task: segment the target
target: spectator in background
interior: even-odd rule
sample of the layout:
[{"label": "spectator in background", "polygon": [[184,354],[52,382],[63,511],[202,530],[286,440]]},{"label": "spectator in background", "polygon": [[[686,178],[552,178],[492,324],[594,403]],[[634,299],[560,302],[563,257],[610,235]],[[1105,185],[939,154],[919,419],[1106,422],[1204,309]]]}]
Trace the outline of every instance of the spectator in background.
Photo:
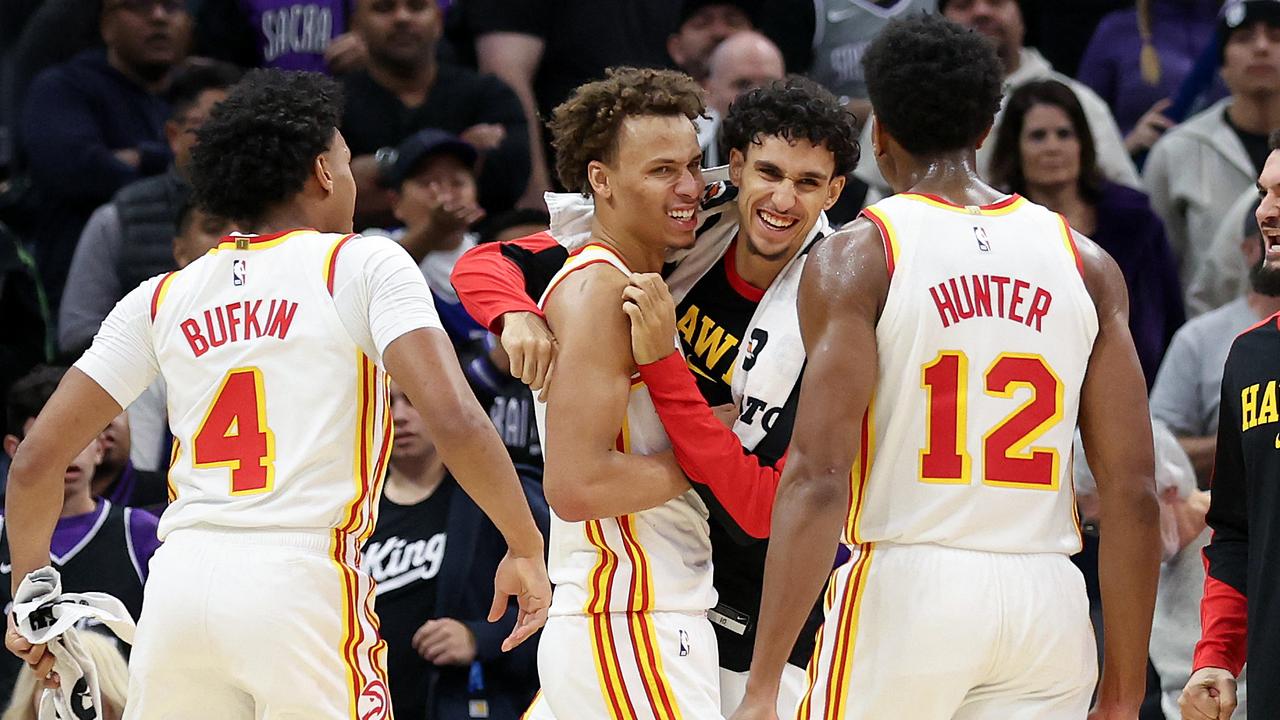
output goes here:
[{"label": "spectator in background", "polygon": [[705,82],[710,72],[711,57],[714,50],[733,34],[754,28],[753,18],[758,3],[751,0],[685,0],[681,5],[680,23],[676,31],[667,40],[666,48],[675,66],[700,82]]},{"label": "spectator in background", "polygon": [[865,123],[871,112],[861,62],[862,55],[872,40],[891,19],[912,12],[934,12],[937,8],[938,0],[837,0],[833,2],[814,2],[813,63],[807,74],[843,100],[859,121]]},{"label": "spectator in background", "polygon": [[1076,77],[1090,87],[1109,105],[1124,139],[1125,148],[1133,157],[1148,150],[1162,134],[1176,123],[1164,115],[1199,56],[1211,40],[1220,0],[1138,0],[1137,7],[1110,13],[1101,20],[1085,51]]},{"label": "spectator in background", "polygon": [[[62,512],[53,533],[51,548],[51,565],[60,572],[64,592],[102,591],[113,595],[123,603],[135,620],[140,616],[149,560],[159,544],[156,534],[158,519],[145,511],[117,506],[106,499],[92,497],[91,482],[103,452],[96,437],[66,469]],[[9,392],[3,443],[6,454],[12,457],[41,410],[66,372],[66,368],[41,366],[16,383]],[[0,607],[8,614],[12,601],[8,536],[6,532],[0,539]],[[0,658],[0,688],[10,688],[22,661],[12,654]]]},{"label": "spectator in background", "polygon": [[695,121],[698,131],[698,141],[703,150],[703,167],[715,167],[729,162],[727,157],[721,157],[720,136],[721,121],[727,114],[731,103],[741,94],[785,77],[785,69],[782,54],[772,40],[757,32],[749,30],[737,33],[716,46],[709,59],[709,72],[702,83],[706,91],[707,113]]},{"label": "spectator in background", "polygon": [[[127,662],[114,639],[101,632],[90,631],[79,634],[80,643],[96,669],[102,706],[102,720],[121,720],[126,703],[129,678]],[[39,720],[38,707],[44,686],[31,668],[23,667],[20,671],[7,707],[0,716],[0,720]],[[5,687],[2,692],[8,692],[11,688]]]},{"label": "spectator in background", "polygon": [[1151,392],[1150,403],[1153,416],[1169,426],[1190,458],[1202,487],[1208,487],[1213,469],[1216,448],[1219,406],[1224,365],[1232,342],[1239,333],[1262,320],[1280,311],[1280,273],[1263,266],[1263,243],[1255,215],[1259,202],[1255,193],[1251,204],[1236,210],[1230,218],[1236,226],[1237,246],[1249,268],[1250,287],[1246,294],[1223,306],[1192,319],[1175,334]]},{"label": "spectator in background", "polygon": [[354,27],[369,49],[367,68],[348,75],[345,80],[345,105],[341,130],[353,154],[352,170],[357,182],[357,227],[388,222],[389,198],[377,184],[377,150],[394,148],[412,133],[425,128],[439,128],[459,136],[477,150],[484,161],[479,177],[479,204],[494,214],[510,208],[527,186],[530,170],[529,130],[517,95],[499,79],[461,67],[437,62],[436,49],[442,27],[442,14],[435,0],[358,0]]},{"label": "spectator in background", "polygon": [[1168,132],[1153,147],[1145,167],[1145,179],[1154,209],[1163,218],[1179,268],[1184,288],[1188,288],[1210,248],[1224,211],[1255,183],[1267,156],[1267,134],[1280,126],[1280,3],[1275,0],[1232,0],[1224,7],[1218,27],[1222,45],[1221,75],[1231,94]]},{"label": "spectator in background", "polygon": [[479,156],[473,147],[459,138],[436,128],[426,128],[411,135],[387,156],[389,163],[383,170],[382,180],[389,188],[393,214],[402,226],[393,230],[367,230],[364,234],[383,234],[399,242],[419,265],[431,290],[442,325],[456,345],[479,338],[485,330],[472,320],[461,305],[449,279],[454,264],[461,255],[476,244],[477,236],[470,228],[485,215],[477,200],[477,183],[474,170]]},{"label": "spectator in background", "polygon": [[50,334],[51,323],[33,259],[19,239],[6,225],[0,222],[0,318],[4,318],[0,325],[0,399],[6,395],[11,384],[41,361],[52,362],[53,350]]},{"label": "spectator in background", "polygon": [[195,22],[195,52],[199,55],[221,59],[246,68],[263,67],[344,74],[362,66],[366,59],[366,48],[362,40],[349,30],[353,0],[201,0]]},{"label": "spectator in background", "polygon": [[1115,259],[1124,276],[1129,293],[1129,326],[1149,386],[1153,383],[1166,347],[1185,319],[1175,262],[1162,225],[1142,192],[1103,179],[1097,165],[1095,141],[1078,98],[1069,87],[1052,79],[1021,84],[1010,96],[996,130],[991,165],[991,180],[1005,190],[1016,192],[1063,215],[1074,229],[1094,240]]},{"label": "spectator in background", "polygon": [[1185,294],[1188,317],[1193,317],[1221,307],[1241,297],[1250,289],[1250,260],[1241,254],[1241,236],[1239,219],[1250,209],[1258,206],[1258,194],[1255,186],[1244,190],[1222,215],[1208,249],[1198,263],[1187,285]]},{"label": "spectator in background", "polygon": [[83,51],[67,62],[47,69],[35,79],[25,100],[21,130],[22,147],[33,182],[41,200],[41,213],[31,235],[38,265],[52,308],[57,308],[78,236],[92,211],[131,181],[162,172],[170,165],[171,152],[163,140],[163,127],[169,113],[161,94],[169,71],[185,56],[191,24],[183,0],[103,0],[99,28],[106,48]]},{"label": "spectator in background", "polygon": [[103,320],[118,301],[139,284],[154,275],[175,269],[171,247],[176,231],[176,220],[190,193],[186,174],[197,131],[215,104],[225,98],[228,90],[239,78],[240,70],[224,62],[190,59],[174,73],[166,96],[171,110],[163,132],[173,159],[167,172],[131,183],[120,189],[111,200],[94,211],[83,230],[72,257],[58,323],[58,342],[61,352],[77,356],[88,347]]},{"label": "spectator in background", "polygon": [[[376,583],[375,609],[387,650],[388,685],[395,714],[403,718],[489,718],[493,720],[517,720],[537,689],[536,639],[505,653],[500,646],[515,624],[517,609],[514,603],[497,623],[487,621],[492,599],[490,578],[507,550],[501,534],[455,481],[438,454],[419,411],[412,406],[402,391],[393,384],[391,407],[396,431],[387,476],[379,507],[377,527],[363,550],[363,566]],[[548,534],[549,514],[539,486],[523,481],[533,515],[544,535]]]},{"label": "spectator in background", "polygon": [[[678,0],[466,0],[458,8],[466,13],[465,23],[475,36],[475,51],[480,71],[496,75],[515,90],[524,110],[532,160],[532,174],[518,204],[522,207],[544,209],[542,193],[551,189],[549,145],[545,144],[541,118],[551,117],[551,111],[582,83],[604,77],[604,69],[617,66],[664,67],[670,63],[667,46],[672,33],[678,33],[686,12]],[[695,0],[689,0],[690,7],[706,4]]]}]

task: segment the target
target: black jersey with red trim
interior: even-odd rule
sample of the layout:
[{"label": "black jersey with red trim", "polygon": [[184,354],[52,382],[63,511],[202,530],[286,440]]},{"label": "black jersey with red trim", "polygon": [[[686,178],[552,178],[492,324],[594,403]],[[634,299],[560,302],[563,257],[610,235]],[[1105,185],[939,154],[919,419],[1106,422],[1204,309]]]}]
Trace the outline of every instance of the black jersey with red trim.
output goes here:
[{"label": "black jersey with red trim", "polygon": [[[1219,427],[1210,509],[1207,518],[1214,535],[1204,552],[1207,572],[1202,612],[1202,638],[1195,651],[1195,668],[1214,666],[1238,673],[1247,659],[1251,677],[1268,678],[1280,677],[1280,313],[1243,332],[1234,342],[1224,368]],[[1267,681],[1249,685],[1250,713],[1264,718],[1280,717],[1280,686]]]}]

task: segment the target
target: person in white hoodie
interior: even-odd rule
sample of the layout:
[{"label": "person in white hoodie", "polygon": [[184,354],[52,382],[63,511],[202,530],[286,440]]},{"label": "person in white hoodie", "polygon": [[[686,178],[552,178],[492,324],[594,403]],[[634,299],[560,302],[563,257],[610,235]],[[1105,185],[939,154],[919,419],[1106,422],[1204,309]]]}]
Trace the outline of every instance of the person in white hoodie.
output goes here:
[{"label": "person in white hoodie", "polygon": [[[1170,244],[1180,264],[1180,274],[1192,313],[1214,306],[1203,300],[1204,290],[1190,291],[1205,284],[1203,278],[1196,280],[1213,246],[1213,240],[1226,213],[1255,182],[1267,157],[1267,134],[1280,127],[1280,3],[1276,0],[1230,0],[1222,10],[1218,31],[1222,46],[1221,74],[1231,94],[1166,133],[1154,146],[1145,165],[1144,177],[1154,210],[1163,218]],[[1226,214],[1234,226],[1236,214]]]}]

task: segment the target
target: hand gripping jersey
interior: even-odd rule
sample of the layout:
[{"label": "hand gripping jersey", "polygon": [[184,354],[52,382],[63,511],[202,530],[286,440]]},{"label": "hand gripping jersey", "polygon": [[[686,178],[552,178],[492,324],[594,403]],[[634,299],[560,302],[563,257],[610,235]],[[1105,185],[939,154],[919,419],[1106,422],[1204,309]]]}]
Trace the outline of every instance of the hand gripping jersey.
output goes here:
[{"label": "hand gripping jersey", "polygon": [[[552,511],[548,571],[555,588],[550,614],[554,616],[635,611],[703,612],[715,605],[707,508],[692,489],[658,507],[625,516],[582,522],[565,522]],[[670,444],[645,385],[633,377],[625,420],[617,441],[618,451],[648,455],[670,449]],[[548,286],[539,304],[544,307],[549,296],[568,274],[595,263],[608,263],[627,276],[632,273],[611,249],[593,243],[572,254]],[[547,443],[545,402],[535,404],[539,434],[554,453],[554,437]]]},{"label": "hand gripping jersey", "polygon": [[989,206],[961,208],[934,197],[907,193],[888,198],[863,210],[884,237],[890,282],[885,306],[876,328],[880,376],[864,422],[859,456],[854,468],[846,542],[928,543],[987,552],[1077,552],[1080,542],[1071,476],[1072,444],[1084,376],[1098,328],[1096,309],[1083,280],[1083,266],[1065,218],[1015,195]]},{"label": "hand gripping jersey", "polygon": [[425,284],[405,252],[387,240],[301,230],[272,236],[232,236],[184,270],[151,279],[122,302],[78,365],[124,405],[159,372],[167,381],[169,421],[175,441],[169,476],[171,502],[160,523],[160,538],[178,528],[201,524],[225,527],[331,530],[348,561],[372,531],[391,435],[388,380],[379,353],[397,336],[415,327],[439,327]]}]

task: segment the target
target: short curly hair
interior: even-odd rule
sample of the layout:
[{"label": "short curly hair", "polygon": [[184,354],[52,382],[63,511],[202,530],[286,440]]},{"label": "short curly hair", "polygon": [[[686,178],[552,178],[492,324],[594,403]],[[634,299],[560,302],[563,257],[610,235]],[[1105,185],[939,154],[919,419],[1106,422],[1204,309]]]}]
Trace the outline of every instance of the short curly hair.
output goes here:
[{"label": "short curly hair", "polygon": [[638,116],[683,116],[692,121],[705,113],[705,107],[701,87],[690,77],[678,71],[619,67],[609,69],[604,79],[580,85],[567,100],[555,108],[548,124],[552,134],[552,144],[556,152],[555,167],[558,179],[565,188],[589,195],[591,191],[587,173],[588,164],[593,160],[609,161],[617,149],[619,131],[625,119]]},{"label": "short curly hair", "polygon": [[743,93],[731,104],[722,123],[721,142],[725,150],[736,149],[745,155],[749,144],[760,144],[765,137],[778,136],[789,141],[806,140],[817,146],[823,146],[834,155],[835,176],[849,175],[859,161],[858,124],[855,116],[844,107],[832,93],[814,81],[798,76],[791,76]]},{"label": "short curly hair", "polygon": [[1000,105],[1003,81],[1003,68],[992,43],[981,35],[936,15],[920,14],[892,20],[870,45],[862,60],[868,93],[877,120],[904,149],[917,156],[929,156],[973,147],[992,124]]},{"label": "short curly hair", "polygon": [[201,207],[214,215],[235,220],[257,221],[267,210],[301,192],[316,157],[329,149],[340,121],[342,91],[335,81],[317,73],[262,69],[249,72],[232,88],[227,98],[214,107],[208,119],[198,131],[189,173],[194,196]]}]

